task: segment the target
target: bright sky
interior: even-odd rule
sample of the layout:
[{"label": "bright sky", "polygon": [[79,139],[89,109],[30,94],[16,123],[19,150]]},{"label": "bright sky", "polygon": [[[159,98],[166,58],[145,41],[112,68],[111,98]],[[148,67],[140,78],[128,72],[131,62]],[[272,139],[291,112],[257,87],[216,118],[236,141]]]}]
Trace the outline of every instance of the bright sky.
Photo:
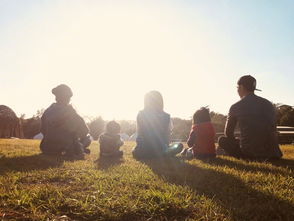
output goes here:
[{"label": "bright sky", "polygon": [[143,95],[150,90],[159,90],[164,98],[166,111],[174,117],[189,118],[197,108],[208,105],[215,111],[226,114],[231,104],[239,100],[236,89],[236,83],[239,77],[245,74],[252,74],[257,80],[257,87],[263,90],[257,94],[276,103],[294,104],[294,1],[242,0],[202,0],[134,1],[54,0],[0,0],[0,103],[10,106],[19,116],[23,113],[29,118],[39,109],[48,107],[54,100],[51,89],[62,82],[68,84],[74,92],[72,103],[80,114],[90,116],[101,116],[105,119],[135,119],[137,113],[143,106]]}]

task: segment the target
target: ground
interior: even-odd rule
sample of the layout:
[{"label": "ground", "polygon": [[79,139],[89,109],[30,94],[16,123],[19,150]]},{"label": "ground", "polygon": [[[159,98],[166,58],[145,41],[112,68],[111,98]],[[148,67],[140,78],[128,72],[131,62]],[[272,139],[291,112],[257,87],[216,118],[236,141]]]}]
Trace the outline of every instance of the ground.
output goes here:
[{"label": "ground", "polygon": [[120,160],[98,160],[98,145],[96,141],[91,144],[91,154],[86,156],[86,160],[69,161],[61,158],[47,157],[40,154],[39,147],[39,141],[31,140],[8,140],[2,139],[0,143],[0,214],[1,220],[294,220],[294,145],[281,146],[284,154],[283,159],[269,162],[253,162],[221,156],[214,160],[208,161],[193,160],[187,161],[179,158],[138,161],[132,158],[131,150],[135,143],[130,142],[123,145],[124,157]]}]

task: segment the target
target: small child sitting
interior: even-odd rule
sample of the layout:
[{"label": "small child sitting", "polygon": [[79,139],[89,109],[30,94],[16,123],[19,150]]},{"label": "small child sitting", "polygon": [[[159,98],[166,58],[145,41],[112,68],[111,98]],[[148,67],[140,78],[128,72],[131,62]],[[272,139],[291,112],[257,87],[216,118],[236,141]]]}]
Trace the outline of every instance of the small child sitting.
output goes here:
[{"label": "small child sitting", "polygon": [[117,122],[113,121],[111,121],[107,123],[106,128],[106,132],[100,135],[99,139],[100,147],[100,157],[120,157],[123,155],[123,151],[119,150],[120,147],[124,144],[120,137],[119,132],[120,134],[120,126]]},{"label": "small child sitting", "polygon": [[187,143],[190,148],[183,150],[181,154],[186,157],[190,158],[194,157],[199,159],[214,158],[215,158],[216,154],[215,142],[214,137],[215,139],[215,131],[213,125],[212,125],[209,113],[209,109],[208,109],[204,107],[201,108],[195,112],[193,116],[192,127]]}]

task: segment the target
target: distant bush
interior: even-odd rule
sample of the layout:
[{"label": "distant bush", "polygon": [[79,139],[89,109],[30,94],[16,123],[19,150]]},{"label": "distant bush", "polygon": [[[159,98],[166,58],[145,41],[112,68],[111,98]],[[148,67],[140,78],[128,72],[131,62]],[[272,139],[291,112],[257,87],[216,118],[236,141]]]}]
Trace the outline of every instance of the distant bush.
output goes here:
[{"label": "distant bush", "polygon": [[22,125],[23,130],[24,138],[28,139],[32,139],[33,137],[39,133],[40,133],[41,125],[41,118],[39,117],[31,117],[33,118],[25,119],[21,119]]},{"label": "distant bush", "polygon": [[222,114],[211,111],[210,113],[211,121],[214,127],[216,132],[223,132],[225,127],[226,121],[227,116],[226,116]]},{"label": "distant bush", "polygon": [[12,109],[7,106],[3,105],[0,105],[0,138],[7,138],[14,137],[23,138],[22,128],[21,127],[21,123],[19,119],[16,115]]},{"label": "distant bush", "polygon": [[277,116],[277,125],[282,126],[294,126],[294,108],[291,106],[290,105],[286,105],[282,104],[282,105],[277,104],[276,106]]},{"label": "distant bush", "polygon": [[120,124],[121,128],[121,133],[124,133],[129,135],[130,136],[136,132],[136,121],[126,120],[122,120],[117,122]]},{"label": "distant bush", "polygon": [[93,119],[88,123],[89,131],[90,131],[90,135],[94,138],[92,139],[96,140],[98,139],[100,135],[104,130],[105,121],[101,118],[103,117],[97,117]]},{"label": "distant bush", "polygon": [[172,118],[173,126],[172,135],[172,139],[175,140],[179,140],[186,141],[189,135],[189,131],[190,133],[192,123],[191,120],[186,120],[178,118]]}]

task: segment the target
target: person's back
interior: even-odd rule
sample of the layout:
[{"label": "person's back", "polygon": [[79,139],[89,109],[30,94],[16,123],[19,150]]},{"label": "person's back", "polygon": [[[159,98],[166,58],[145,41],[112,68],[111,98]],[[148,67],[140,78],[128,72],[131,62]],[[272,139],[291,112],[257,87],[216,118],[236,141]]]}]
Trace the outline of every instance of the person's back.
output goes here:
[{"label": "person's back", "polygon": [[164,151],[167,147],[169,143],[168,137],[170,120],[170,115],[162,111],[161,112],[157,111],[141,110],[143,111],[140,111],[137,117],[138,132],[137,141],[138,145],[142,145],[142,148],[147,148],[152,149],[155,153],[156,151],[160,152]]},{"label": "person's back", "polygon": [[[275,116],[275,111],[273,106],[269,101],[254,94],[256,87],[256,82],[255,78],[249,75],[244,75],[238,81],[238,93],[241,99],[241,100],[231,106],[227,119],[225,130],[225,137],[219,137],[219,147],[225,150],[226,153],[232,156],[238,157],[261,158],[280,158],[282,154],[278,144],[277,138]],[[239,125],[240,131],[240,139],[236,139],[234,135],[234,131],[237,124]]]},{"label": "person's back", "polygon": [[187,143],[188,147],[191,147],[189,148],[184,150],[181,154],[182,156],[190,158],[191,156],[202,159],[207,158],[213,158],[216,156],[215,143],[215,131],[210,118],[209,109],[205,107],[202,107],[194,113],[192,122],[192,126]]},{"label": "person's back", "polygon": [[277,140],[275,122],[275,113],[273,105],[267,100],[254,94],[249,94],[231,107],[230,113],[235,115],[239,125],[240,131],[240,147],[243,153],[250,156],[257,157],[280,157],[280,153]]},{"label": "person's back", "polygon": [[89,131],[83,119],[80,117],[69,103],[72,93],[69,87],[65,85],[60,85],[51,91],[56,97],[57,103],[53,103],[44,113],[41,118],[41,131],[44,136],[41,142],[40,147],[43,153],[48,154],[61,154],[62,152],[66,152],[69,154],[80,154],[84,152],[89,153],[85,148],[90,145],[91,142],[88,136],[87,137]]},{"label": "person's back", "polygon": [[144,102],[144,109],[138,113],[137,118],[137,135],[136,142],[137,144],[133,151],[133,156],[136,158],[157,157],[164,156],[171,156],[175,155],[181,151],[183,147],[182,143],[177,143],[169,146],[170,141],[171,129],[171,122],[170,115],[163,111],[163,99],[161,94],[157,91],[151,91],[145,95]]},{"label": "person's back", "polygon": [[[56,145],[64,147],[72,144],[75,136],[75,129],[74,114],[74,110],[71,106],[67,105],[63,105],[54,103],[45,111],[41,119],[41,126],[42,124],[41,131],[44,136],[44,143],[48,144],[49,143],[56,143]],[[59,148],[62,149],[64,148]]]},{"label": "person's back", "polygon": [[200,155],[208,155],[215,156],[215,140],[214,142],[215,133],[214,128],[211,122],[207,122],[203,123],[197,124],[192,128],[193,132],[194,130],[196,135],[196,139],[195,143],[192,144],[194,148],[194,154],[195,156]]},{"label": "person's back", "polygon": [[111,121],[107,123],[105,133],[101,134],[99,138],[100,150],[100,156],[103,157],[121,157],[123,154],[124,153],[118,149],[123,145],[123,142],[119,134],[121,129],[119,124],[118,123],[114,121]]}]

